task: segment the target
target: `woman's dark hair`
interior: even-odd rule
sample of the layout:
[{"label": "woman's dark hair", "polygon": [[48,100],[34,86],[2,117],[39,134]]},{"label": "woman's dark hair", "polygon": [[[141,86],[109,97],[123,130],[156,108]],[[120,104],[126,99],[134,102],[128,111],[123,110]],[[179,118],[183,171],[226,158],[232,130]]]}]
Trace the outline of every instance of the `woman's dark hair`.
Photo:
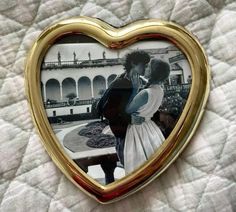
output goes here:
[{"label": "woman's dark hair", "polygon": [[150,84],[154,82],[162,82],[166,80],[169,76],[170,72],[170,67],[168,63],[163,61],[164,60],[156,59],[152,59],[150,63],[151,63],[150,65],[151,71],[150,78],[149,82]]},{"label": "woman's dark hair", "polygon": [[149,63],[150,59],[150,58],[149,54],[142,50],[137,50],[127,54],[125,58],[124,67],[127,72],[129,72],[131,70],[132,66],[132,64],[144,63],[145,64]]}]

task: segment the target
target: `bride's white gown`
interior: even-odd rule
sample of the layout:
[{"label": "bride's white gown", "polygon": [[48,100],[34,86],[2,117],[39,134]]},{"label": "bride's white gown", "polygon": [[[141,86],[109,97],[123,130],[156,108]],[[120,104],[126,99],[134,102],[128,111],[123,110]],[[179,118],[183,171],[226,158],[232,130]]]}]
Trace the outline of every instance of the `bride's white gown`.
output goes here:
[{"label": "bride's white gown", "polygon": [[124,154],[124,166],[126,174],[130,173],[140,166],[149,159],[149,158],[161,145],[165,139],[160,129],[151,119],[154,114],[158,109],[161,105],[164,93],[160,85],[151,85],[149,88],[145,89],[148,93],[148,102],[144,105],[137,111],[141,117],[145,117],[145,121],[140,125],[128,125],[125,141]]}]

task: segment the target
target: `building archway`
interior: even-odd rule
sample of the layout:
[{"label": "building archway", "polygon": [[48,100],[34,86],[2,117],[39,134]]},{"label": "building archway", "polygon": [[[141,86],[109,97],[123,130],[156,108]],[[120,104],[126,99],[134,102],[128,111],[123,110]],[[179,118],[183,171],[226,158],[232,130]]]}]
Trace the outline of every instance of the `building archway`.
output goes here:
[{"label": "building archway", "polygon": [[108,86],[110,86],[111,82],[115,80],[114,79],[118,76],[114,74],[113,74],[109,76],[108,79]]},{"label": "building archway", "polygon": [[103,93],[105,92],[106,88],[106,82],[104,77],[99,75],[100,76],[96,76],[93,80],[93,86],[94,94],[94,98],[100,98]]},{"label": "building archway", "polygon": [[81,77],[78,81],[78,88],[79,100],[85,100],[90,99],[92,98],[91,83],[90,79],[87,77]]},{"label": "building archway", "polygon": [[67,95],[71,94],[73,93],[76,97],[76,83],[74,79],[70,78],[65,78],[62,82],[62,89],[63,95],[63,99],[68,99]]},{"label": "building archway", "polygon": [[[58,80],[54,79],[49,79],[46,83],[46,98],[50,100],[56,100],[56,101],[60,100],[60,84]],[[43,91],[42,89],[42,93],[43,95]]]}]

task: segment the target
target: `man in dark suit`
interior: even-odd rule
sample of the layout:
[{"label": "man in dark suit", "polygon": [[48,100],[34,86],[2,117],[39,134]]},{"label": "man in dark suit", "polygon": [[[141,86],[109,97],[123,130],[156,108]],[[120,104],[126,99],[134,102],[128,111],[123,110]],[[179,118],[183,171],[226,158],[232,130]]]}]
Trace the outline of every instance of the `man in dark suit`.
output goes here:
[{"label": "man in dark suit", "polygon": [[144,75],[146,66],[150,62],[150,57],[147,53],[143,51],[138,50],[130,53],[126,55],[125,60],[124,66],[125,72],[116,78],[111,84],[102,97],[98,104],[97,108],[99,113],[108,119],[111,130],[116,138],[116,148],[117,154],[121,163],[124,164],[124,153],[123,155],[125,137],[127,128],[131,122],[131,118],[135,123],[139,123],[141,124],[144,120],[144,118],[136,116],[131,116],[125,112],[126,107],[135,94],[136,95],[139,88],[139,83],[136,83],[140,80],[139,77],[140,75]]}]

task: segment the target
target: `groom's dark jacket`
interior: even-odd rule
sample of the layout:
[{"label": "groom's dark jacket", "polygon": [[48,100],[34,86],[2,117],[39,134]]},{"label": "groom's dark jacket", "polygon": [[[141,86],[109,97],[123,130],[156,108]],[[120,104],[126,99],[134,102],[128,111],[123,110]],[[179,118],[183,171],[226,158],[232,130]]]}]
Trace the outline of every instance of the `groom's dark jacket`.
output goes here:
[{"label": "groom's dark jacket", "polygon": [[125,112],[127,104],[129,103],[129,100],[132,93],[132,84],[130,80],[124,77],[125,75],[126,74],[122,74],[122,75],[118,77],[113,81],[100,100],[97,107],[99,113],[109,120],[109,124],[112,131],[115,136],[121,138],[125,138],[128,125],[131,123],[131,116]]}]

